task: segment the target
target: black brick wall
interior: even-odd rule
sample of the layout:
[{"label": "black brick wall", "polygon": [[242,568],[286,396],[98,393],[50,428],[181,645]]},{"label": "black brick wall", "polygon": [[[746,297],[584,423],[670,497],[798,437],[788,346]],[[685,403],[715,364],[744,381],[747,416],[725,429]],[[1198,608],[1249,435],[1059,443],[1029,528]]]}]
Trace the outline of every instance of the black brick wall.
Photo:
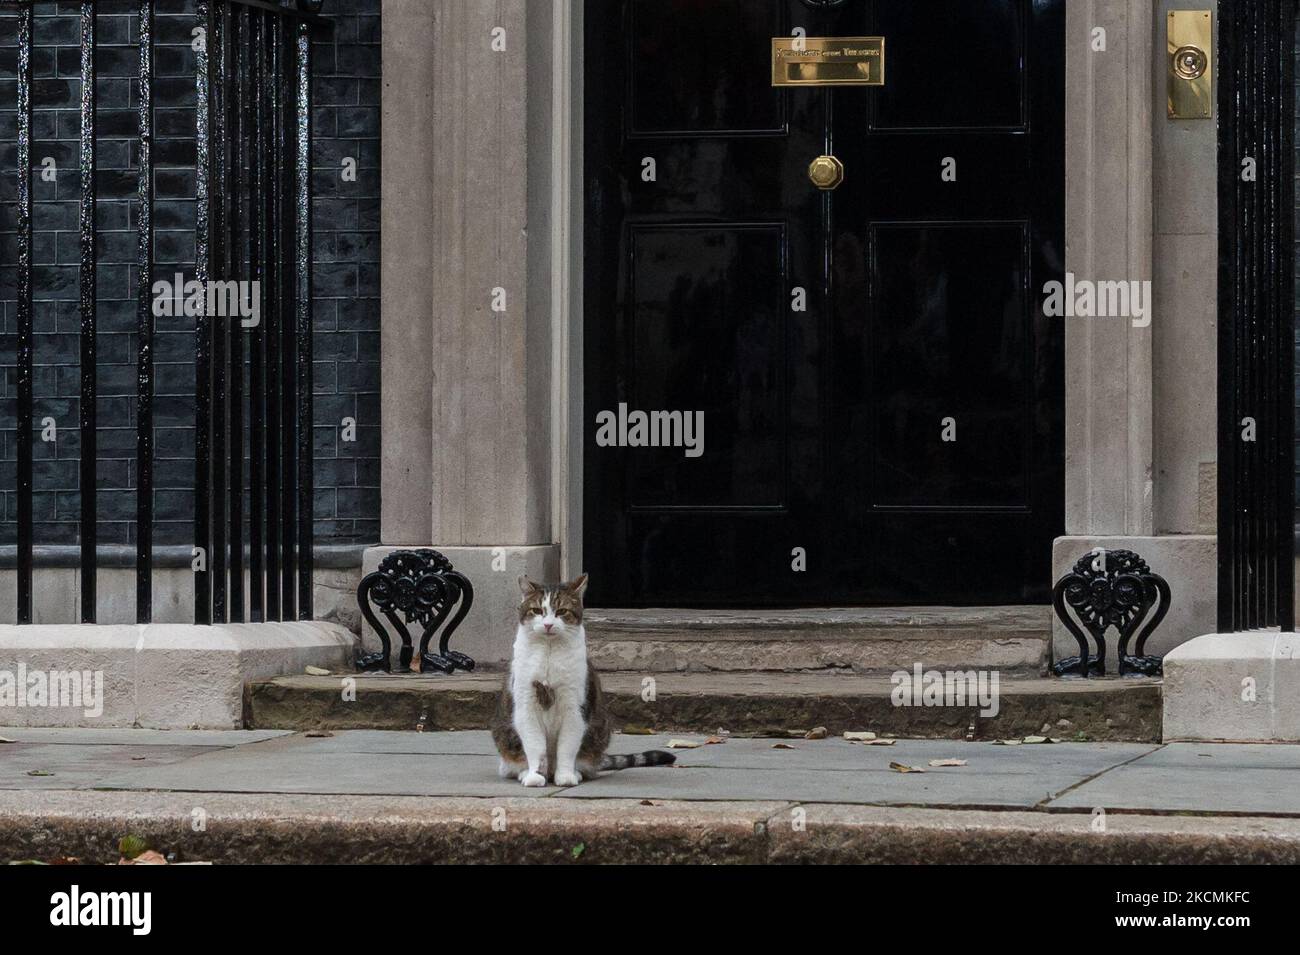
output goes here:
[{"label": "black brick wall", "polygon": [[[325,11],[334,24],[333,36],[314,44],[315,332],[314,340],[316,535],[318,544],[372,543],[379,539],[379,296],[380,0],[327,0]],[[35,373],[35,512],[37,544],[72,544],[78,540],[79,411],[78,270],[79,4],[38,3],[34,30],[33,159]],[[98,418],[99,541],[104,545],[134,543],[136,246],[137,21],[127,0],[102,0],[97,4],[98,58]],[[157,0],[156,10],[155,278],[169,277],[179,268],[192,278],[194,251],[194,105],[193,0]],[[16,20],[11,5],[0,4],[0,421],[0,545],[16,542],[15,447],[16,382]],[[187,544],[193,540],[193,319],[159,317],[156,321],[155,486],[155,544]],[[46,156],[57,162],[57,182],[42,181],[39,167]],[[58,442],[40,441],[40,421],[55,418]],[[356,442],[343,442],[341,421],[349,416],[358,422]],[[356,158],[356,182],[343,181],[343,159]]]}]

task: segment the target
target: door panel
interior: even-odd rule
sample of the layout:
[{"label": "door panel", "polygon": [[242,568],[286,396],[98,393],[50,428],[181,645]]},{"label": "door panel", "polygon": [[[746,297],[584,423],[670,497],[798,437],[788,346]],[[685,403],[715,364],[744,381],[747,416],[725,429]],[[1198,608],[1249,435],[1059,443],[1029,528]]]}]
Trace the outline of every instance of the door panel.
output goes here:
[{"label": "door panel", "polygon": [[628,127],[629,135],[783,133],[785,99],[773,88],[754,89],[752,78],[770,69],[767,40],[783,32],[782,4],[748,0],[712,0],[707,16],[701,16],[700,4],[694,0],[634,0],[630,5],[628,35],[632,51],[628,76],[631,106]]},{"label": "door panel", "polygon": [[650,447],[637,452],[637,466],[629,470],[629,504],[636,507],[699,507],[780,508],[785,500],[784,410],[788,402],[784,370],[786,327],[784,256],[786,237],[783,225],[636,226],[631,229],[632,289],[628,311],[635,326],[630,337],[631,409],[703,413],[706,425],[697,458],[686,455],[681,447]]},{"label": "door panel", "polygon": [[915,3],[875,3],[876,14],[867,27],[869,34],[887,37],[887,82],[869,102],[877,109],[873,129],[888,130],[1024,127],[1025,123],[1025,3],[1020,0],[925,0]]},{"label": "door panel", "polygon": [[863,350],[872,384],[870,401],[875,410],[873,469],[875,505],[926,507],[960,506],[1029,507],[1028,435],[1032,430],[1032,366],[1026,360],[1031,319],[1025,286],[1028,269],[1026,231],[1022,223],[879,224],[871,231],[872,273],[880,284],[867,325],[876,333]]},{"label": "door panel", "polygon": [[[851,0],[828,10],[797,0],[590,0],[586,6],[585,550],[594,605],[756,606],[1015,603],[1047,600],[1051,539],[1061,531],[1063,505],[1062,330],[1042,317],[1036,290],[1063,270],[1063,2],[1056,0],[932,0],[905,4]],[[799,26],[811,36],[885,36],[887,77],[883,88],[771,88],[770,40]],[[610,445],[597,429],[598,414],[704,412],[704,452],[693,458],[681,447]],[[827,151],[843,160],[847,178],[835,192],[819,192],[808,180],[808,162]],[[957,440],[943,440],[949,419]]]}]

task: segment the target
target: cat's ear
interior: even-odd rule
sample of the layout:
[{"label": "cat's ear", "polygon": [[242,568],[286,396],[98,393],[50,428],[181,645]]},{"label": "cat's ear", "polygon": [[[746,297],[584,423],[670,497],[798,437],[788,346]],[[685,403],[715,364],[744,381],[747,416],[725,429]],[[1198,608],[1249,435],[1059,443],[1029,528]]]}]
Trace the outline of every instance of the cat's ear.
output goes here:
[{"label": "cat's ear", "polygon": [[588,583],[589,576],[585,573],[563,586],[565,589],[573,593],[578,597],[582,596]]},{"label": "cat's ear", "polygon": [[523,596],[528,596],[533,593],[537,592],[540,588],[538,584],[530,579],[527,575],[520,575],[518,579],[518,585]]}]

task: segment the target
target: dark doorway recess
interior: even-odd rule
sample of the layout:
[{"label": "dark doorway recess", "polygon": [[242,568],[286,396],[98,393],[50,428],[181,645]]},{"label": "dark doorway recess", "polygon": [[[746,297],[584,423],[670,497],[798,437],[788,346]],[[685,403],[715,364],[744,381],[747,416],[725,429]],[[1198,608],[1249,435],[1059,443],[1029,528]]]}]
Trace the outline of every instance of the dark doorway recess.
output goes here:
[{"label": "dark doorway recess", "polygon": [[[1296,251],[1294,246],[1295,0],[1261,0],[1219,5],[1219,141],[1218,598],[1218,628],[1225,632],[1294,624],[1294,488],[1295,284]],[[1255,441],[1243,440],[1246,418],[1254,419]],[[1242,175],[1247,161],[1254,163],[1253,177]]]},{"label": "dark doorway recess", "polygon": [[[1059,0],[991,0],[945,3],[942,18],[927,4],[851,0],[834,6],[786,0],[598,0],[585,7],[586,248],[585,253],[585,558],[599,606],[1015,605],[1049,600],[1051,542],[1063,528],[1063,328],[1041,310],[1043,285],[1061,276],[1063,261],[1064,3]],[[884,36],[887,73],[883,87],[771,88],[770,43],[801,26],[809,37]],[[692,458],[680,447],[601,446],[595,416],[622,406],[631,411],[704,412],[704,454]],[[810,182],[809,163],[824,153],[842,161],[844,184],[825,193]],[[795,310],[795,289],[806,290],[807,311]],[[947,159],[955,163],[955,182],[942,178]]]}]

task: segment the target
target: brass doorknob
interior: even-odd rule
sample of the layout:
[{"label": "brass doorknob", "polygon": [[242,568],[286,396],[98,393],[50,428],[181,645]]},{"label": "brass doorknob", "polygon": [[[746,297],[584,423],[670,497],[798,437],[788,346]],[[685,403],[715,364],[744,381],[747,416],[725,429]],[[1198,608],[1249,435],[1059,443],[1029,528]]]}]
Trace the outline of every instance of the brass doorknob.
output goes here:
[{"label": "brass doorknob", "polygon": [[813,160],[808,169],[809,180],[821,190],[832,190],[841,184],[844,178],[844,166],[838,158],[832,155],[822,155]]}]

